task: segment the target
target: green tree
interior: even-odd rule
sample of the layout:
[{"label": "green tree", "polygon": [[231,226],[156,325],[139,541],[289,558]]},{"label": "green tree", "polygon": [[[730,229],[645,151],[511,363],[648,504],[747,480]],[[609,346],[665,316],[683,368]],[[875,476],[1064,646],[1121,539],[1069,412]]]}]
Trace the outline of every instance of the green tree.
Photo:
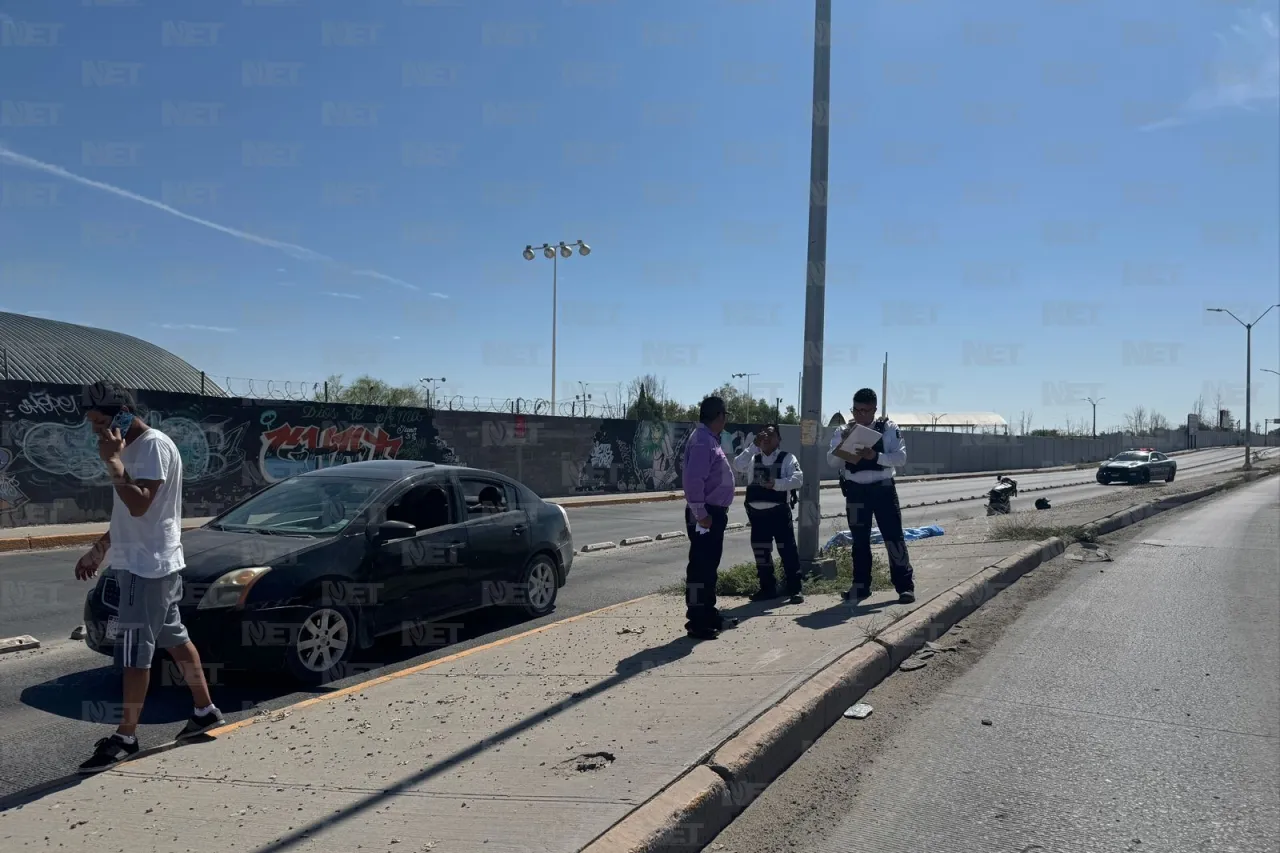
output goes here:
[{"label": "green tree", "polygon": [[426,407],[425,395],[419,387],[412,385],[397,387],[366,374],[355,379],[350,385],[344,384],[341,374],[331,375],[326,382],[328,401],[358,405],[370,405],[394,407]]}]

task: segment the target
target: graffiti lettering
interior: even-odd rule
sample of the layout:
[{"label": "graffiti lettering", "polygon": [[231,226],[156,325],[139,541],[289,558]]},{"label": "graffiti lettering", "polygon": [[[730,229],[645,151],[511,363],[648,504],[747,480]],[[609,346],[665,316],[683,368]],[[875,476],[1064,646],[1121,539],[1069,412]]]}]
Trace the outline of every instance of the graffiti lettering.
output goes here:
[{"label": "graffiti lettering", "polygon": [[305,405],[302,409],[302,417],[307,420],[330,420],[338,418],[339,412],[337,407],[330,406]]},{"label": "graffiti lettering", "polygon": [[404,442],[403,437],[393,438],[379,426],[371,428],[361,425],[343,427],[296,426],[286,423],[262,433],[259,466],[262,476],[270,482],[275,482],[305,471],[335,466],[349,462],[396,458]]},{"label": "graffiti lettering", "polygon": [[70,395],[53,396],[46,390],[30,392],[19,404],[17,408],[19,413],[23,415],[73,415],[79,413],[79,407],[75,399]]},{"label": "graffiti lettering", "polygon": [[4,448],[0,448],[0,513],[6,513],[16,510],[27,503],[28,499],[19,486],[16,476],[6,471],[13,458],[10,452]]}]

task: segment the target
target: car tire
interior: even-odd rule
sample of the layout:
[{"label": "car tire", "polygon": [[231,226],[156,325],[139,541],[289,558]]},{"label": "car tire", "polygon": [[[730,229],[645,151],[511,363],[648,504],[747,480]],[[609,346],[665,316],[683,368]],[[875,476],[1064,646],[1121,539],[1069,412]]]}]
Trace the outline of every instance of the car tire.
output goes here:
[{"label": "car tire", "polygon": [[1149,469],[1142,472],[1139,478],[1139,484],[1149,484],[1151,481],[1151,473]]},{"label": "car tire", "polygon": [[286,650],[286,664],[291,675],[299,682],[312,686],[323,684],[350,674],[348,665],[358,646],[359,635],[356,619],[351,610],[341,605],[313,603],[293,634]]},{"label": "car tire", "polygon": [[1170,483],[1174,481],[1176,474],[1176,469],[1171,469],[1165,480],[1166,483]]},{"label": "car tire", "polygon": [[1100,475],[1096,478],[1098,483],[1105,486],[1110,485],[1112,479],[1108,476]]},{"label": "car tire", "polygon": [[559,587],[558,572],[555,562],[548,554],[537,554],[527,564],[520,578],[516,606],[529,616],[539,617],[551,612],[555,607]]}]

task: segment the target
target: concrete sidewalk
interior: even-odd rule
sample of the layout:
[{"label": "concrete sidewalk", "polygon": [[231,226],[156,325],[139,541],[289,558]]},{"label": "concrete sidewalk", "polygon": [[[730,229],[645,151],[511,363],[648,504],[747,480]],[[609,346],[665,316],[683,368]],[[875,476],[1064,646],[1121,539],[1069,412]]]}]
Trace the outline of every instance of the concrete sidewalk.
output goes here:
[{"label": "concrete sidewalk", "polygon": [[[108,845],[118,849],[265,851],[576,851],[655,795],[821,668],[866,640],[866,635],[913,610],[882,591],[857,615],[834,596],[812,596],[802,605],[770,608],[733,598],[723,602],[744,621],[715,642],[696,644],[684,637],[681,597],[656,594],[421,666],[367,687],[342,692],[226,730],[213,740],[144,757],[0,816],[0,846],[7,850]],[[1025,546],[1022,542],[984,542],[985,521],[971,532],[912,543],[920,604]],[[726,540],[725,566],[751,559],[745,536]],[[672,548],[672,581],[678,581],[684,549]]]}]

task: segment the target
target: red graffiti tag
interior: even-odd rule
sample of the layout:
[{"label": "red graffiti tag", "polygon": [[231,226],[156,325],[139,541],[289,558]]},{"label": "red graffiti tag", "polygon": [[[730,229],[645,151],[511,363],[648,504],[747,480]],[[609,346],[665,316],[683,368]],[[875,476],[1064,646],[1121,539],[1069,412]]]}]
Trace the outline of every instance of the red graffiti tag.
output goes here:
[{"label": "red graffiti tag", "polygon": [[322,431],[317,426],[295,426],[284,424],[262,434],[268,450],[276,452],[298,448],[321,453],[358,453],[367,450],[369,459],[383,458],[390,459],[395,458],[403,444],[403,438],[393,438],[380,427],[369,429],[363,426],[350,426],[340,430],[336,427],[327,427]]}]

